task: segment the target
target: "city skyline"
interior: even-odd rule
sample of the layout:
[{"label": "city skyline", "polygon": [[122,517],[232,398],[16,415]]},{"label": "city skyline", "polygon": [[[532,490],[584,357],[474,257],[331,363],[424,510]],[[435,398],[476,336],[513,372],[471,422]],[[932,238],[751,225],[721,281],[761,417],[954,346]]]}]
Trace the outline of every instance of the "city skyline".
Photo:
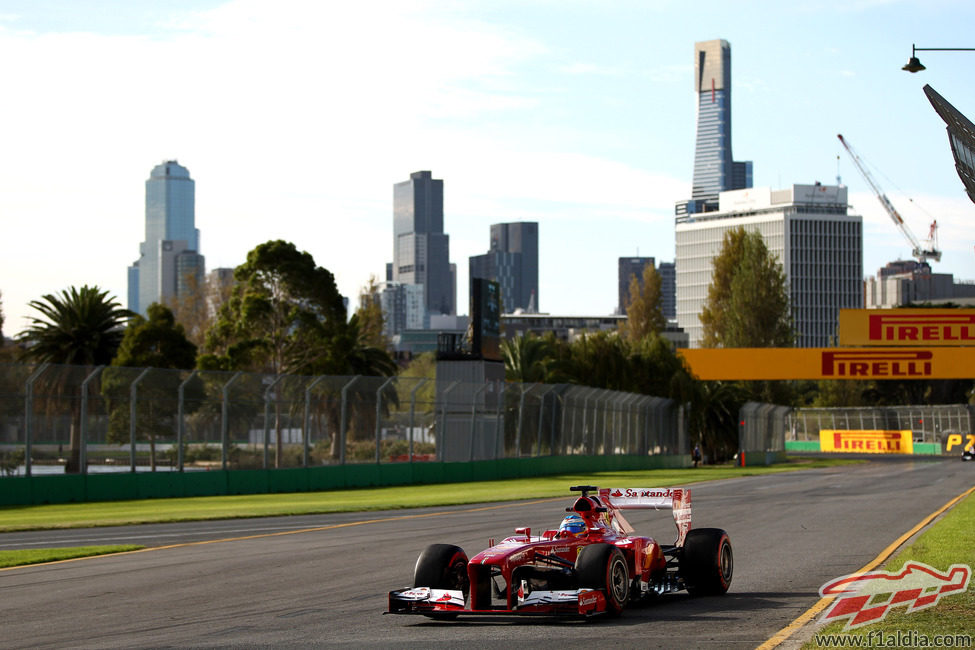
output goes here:
[{"label": "city skyline", "polygon": [[[937,217],[944,257],[935,270],[975,281],[975,212],[954,169],[942,122],[921,89],[927,83],[969,118],[975,113],[975,90],[967,81],[973,53],[922,52],[926,70],[913,76],[899,69],[917,47],[967,46],[975,8],[963,2],[825,3],[797,8],[763,1],[743,6],[703,1],[692,9],[673,4],[625,3],[603,6],[569,2],[557,12],[546,2],[398,3],[365,2],[339,8],[287,1],[271,6],[239,1],[176,0],[170,4],[6,1],[0,20],[0,51],[19,64],[0,71],[0,79],[12,100],[4,106],[5,153],[0,163],[0,289],[7,337],[25,329],[29,302],[71,286],[97,285],[126,304],[126,270],[142,237],[145,170],[161,160],[179,159],[199,182],[195,207],[210,267],[235,267],[259,244],[276,238],[291,241],[335,274],[340,291],[353,301],[372,274],[381,280],[389,254],[389,187],[414,169],[433,169],[450,187],[444,210],[454,261],[484,252],[483,233],[491,223],[528,220],[540,223],[539,279],[545,312],[610,314],[616,307],[616,261],[627,254],[674,260],[673,204],[691,196],[695,132],[692,52],[695,43],[721,37],[734,49],[734,149],[755,163],[753,185],[775,189],[843,177],[853,212],[864,216],[864,275],[911,253],[882,207],[842,154],[835,135],[841,132],[853,140],[914,232],[922,232]],[[457,302],[465,312],[466,264],[459,263]],[[396,64],[405,58],[418,64],[407,74]]]}]

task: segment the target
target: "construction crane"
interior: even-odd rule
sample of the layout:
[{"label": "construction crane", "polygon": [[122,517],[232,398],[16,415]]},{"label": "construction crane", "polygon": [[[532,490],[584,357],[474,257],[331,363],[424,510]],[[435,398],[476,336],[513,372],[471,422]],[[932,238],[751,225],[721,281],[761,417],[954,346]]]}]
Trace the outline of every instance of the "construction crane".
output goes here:
[{"label": "construction crane", "polygon": [[884,208],[907,239],[912,248],[912,256],[923,264],[929,259],[940,261],[942,253],[937,248],[937,221],[935,220],[931,225],[927,242],[929,244],[927,248],[922,247],[921,243],[905,223],[896,209],[875,181],[860,158],[840,133],[838,138],[850,156],[858,170],[872,189]]}]

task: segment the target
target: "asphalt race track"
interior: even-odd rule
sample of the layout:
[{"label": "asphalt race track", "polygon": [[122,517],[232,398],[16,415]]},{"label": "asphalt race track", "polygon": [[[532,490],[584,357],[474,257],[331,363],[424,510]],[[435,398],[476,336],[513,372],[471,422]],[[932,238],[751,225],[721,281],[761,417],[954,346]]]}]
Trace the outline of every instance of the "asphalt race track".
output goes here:
[{"label": "asphalt race track", "polygon": [[[678,593],[629,608],[620,619],[595,622],[462,618],[453,622],[436,622],[420,617],[383,615],[388,590],[410,586],[415,558],[429,542],[457,543],[472,554],[524,524],[537,531],[556,526],[573,498],[450,508],[0,535],[0,549],[125,542],[157,546],[148,551],[0,571],[0,647],[236,647],[257,646],[438,647],[559,648],[598,644],[615,647],[756,647],[818,601],[818,588],[828,580],[859,570],[898,537],[975,483],[974,464],[953,460],[904,461],[872,462],[863,465],[712,482],[693,486],[693,524],[726,528],[735,548],[735,575],[729,594],[697,599]],[[672,542],[675,528],[668,512],[627,513],[637,530]]]}]

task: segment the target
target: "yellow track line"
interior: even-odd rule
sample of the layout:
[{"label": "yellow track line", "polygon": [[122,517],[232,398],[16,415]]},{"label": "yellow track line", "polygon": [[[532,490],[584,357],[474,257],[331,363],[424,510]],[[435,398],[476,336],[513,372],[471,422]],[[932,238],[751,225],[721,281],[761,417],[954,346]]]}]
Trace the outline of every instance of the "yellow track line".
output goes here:
[{"label": "yellow track line", "polygon": [[[975,491],[974,486],[952,499],[936,511],[927,516],[919,523],[888,546],[875,558],[855,573],[864,573],[872,570],[885,561],[906,541],[936,518],[967,496]],[[758,647],[756,650],[770,650],[778,646],[817,615],[830,604],[836,598],[831,596],[822,598],[809,609]]]},{"label": "yellow track line", "polygon": [[489,506],[460,510],[396,516],[385,518],[356,521],[317,527],[210,540],[180,543],[162,546],[149,547],[135,550],[72,558],[47,562],[22,565],[0,568],[0,572],[43,566],[140,553],[210,544],[249,540],[304,533],[317,532],[348,527],[381,523],[392,521],[434,517],[462,513],[468,513],[533,505],[564,500],[565,496],[533,501]]}]

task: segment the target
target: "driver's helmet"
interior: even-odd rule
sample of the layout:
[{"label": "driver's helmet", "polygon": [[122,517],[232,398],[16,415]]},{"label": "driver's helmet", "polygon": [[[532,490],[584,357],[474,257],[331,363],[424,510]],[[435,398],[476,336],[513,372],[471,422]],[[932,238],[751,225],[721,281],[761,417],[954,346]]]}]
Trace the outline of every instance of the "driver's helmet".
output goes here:
[{"label": "driver's helmet", "polygon": [[571,514],[564,518],[559,527],[559,537],[580,537],[586,534],[587,530],[587,526],[582,517],[576,514]]}]

